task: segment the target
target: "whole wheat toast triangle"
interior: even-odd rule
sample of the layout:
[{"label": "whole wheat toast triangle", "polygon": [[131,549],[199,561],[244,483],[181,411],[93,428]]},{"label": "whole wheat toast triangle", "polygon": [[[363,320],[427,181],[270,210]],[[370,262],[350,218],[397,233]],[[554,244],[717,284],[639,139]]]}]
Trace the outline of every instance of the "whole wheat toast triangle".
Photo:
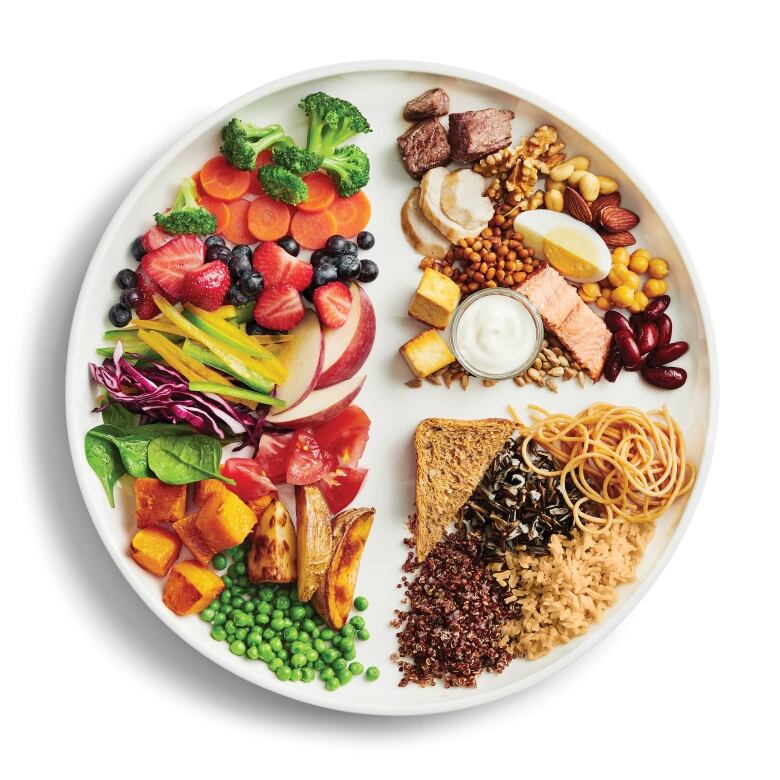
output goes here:
[{"label": "whole wheat toast triangle", "polygon": [[416,481],[416,524],[415,537],[418,560],[423,560],[453,521],[458,511],[470,497],[486,470],[517,426],[510,420],[494,418],[475,420],[429,418],[420,422],[415,431],[414,442],[417,460]]}]

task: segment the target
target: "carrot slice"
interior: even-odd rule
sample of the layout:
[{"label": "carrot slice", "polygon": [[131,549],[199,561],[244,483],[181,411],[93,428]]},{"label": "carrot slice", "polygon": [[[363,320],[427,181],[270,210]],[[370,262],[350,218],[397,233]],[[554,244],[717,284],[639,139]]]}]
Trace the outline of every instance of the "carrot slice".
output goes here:
[{"label": "carrot slice", "polygon": [[264,191],[259,181],[257,174],[258,171],[261,166],[269,164],[272,162],[272,156],[270,148],[261,152],[258,156],[256,162],[255,170],[252,175],[250,180],[250,184],[248,192],[255,195],[265,195]]},{"label": "carrot slice", "polygon": [[290,207],[284,203],[273,199],[263,193],[251,202],[247,214],[247,223],[249,232],[253,235],[255,240],[266,241],[274,241],[286,235],[290,227],[291,213]]},{"label": "carrot slice", "polygon": [[205,194],[200,178],[200,171],[195,172],[191,177],[196,185],[197,192],[199,197]]},{"label": "carrot slice", "polygon": [[335,217],[327,210],[314,213],[308,213],[298,210],[292,218],[290,227],[291,233],[300,246],[313,250],[323,248],[329,237],[335,233],[337,225]]},{"label": "carrot slice", "polygon": [[302,211],[312,213],[322,211],[328,208],[334,201],[336,197],[336,187],[332,180],[327,174],[317,171],[304,176],[303,180],[307,185],[309,192],[308,198],[297,206]]},{"label": "carrot slice", "polygon": [[256,240],[248,230],[247,219],[247,213],[250,205],[250,201],[241,199],[226,204],[229,211],[229,219],[222,231],[222,235],[227,239],[235,244],[250,244],[255,242]]},{"label": "carrot slice", "polygon": [[202,168],[200,174],[200,182],[203,189],[207,194],[220,200],[231,201],[242,197],[247,191],[250,184],[251,172],[238,170],[232,166],[220,155],[209,160]]},{"label": "carrot slice", "polygon": [[328,210],[334,217],[337,223],[338,233],[346,237],[351,237],[356,235],[367,227],[371,216],[371,205],[369,199],[362,190],[347,198],[337,198]]},{"label": "carrot slice", "polygon": [[222,233],[230,218],[230,211],[227,204],[223,201],[219,200],[208,195],[201,195],[199,199],[200,206],[207,210],[215,216],[217,220],[216,233]]}]

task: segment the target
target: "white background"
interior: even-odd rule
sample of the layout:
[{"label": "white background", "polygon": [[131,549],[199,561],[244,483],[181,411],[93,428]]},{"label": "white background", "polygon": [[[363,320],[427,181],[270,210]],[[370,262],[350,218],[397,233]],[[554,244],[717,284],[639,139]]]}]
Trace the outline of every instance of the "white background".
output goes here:
[{"label": "white background", "polygon": [[[3,649],[4,775],[27,778],[44,773],[157,777],[174,772],[345,776],[363,773],[418,777],[504,775],[574,777],[777,777],[777,630],[778,478],[777,465],[778,155],[776,23],[765,16],[769,3],[447,3],[351,3],[247,3],[27,3],[3,14],[0,203],[2,234],[3,432]],[[409,720],[374,719],[315,710],[264,692],[232,676],[196,654],[155,619],[116,571],[92,527],[75,483],[65,439],[62,391],[67,331],[80,280],[101,233],[127,191],[156,157],[204,115],[253,87],[295,71],[340,60],[402,58],[447,62],[501,76],[563,107],[609,139],[639,169],[675,220],[695,260],[714,315],[722,374],[720,434],[707,489],[684,541],[655,586],[623,624],[586,657],[532,690],[477,710]]]}]

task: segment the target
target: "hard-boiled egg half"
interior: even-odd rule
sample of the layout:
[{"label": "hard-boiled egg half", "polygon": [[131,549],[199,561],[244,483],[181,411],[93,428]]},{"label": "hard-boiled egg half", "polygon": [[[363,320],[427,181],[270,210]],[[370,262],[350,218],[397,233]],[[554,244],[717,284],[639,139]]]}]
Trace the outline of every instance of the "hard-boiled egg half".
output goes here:
[{"label": "hard-boiled egg half", "polygon": [[523,235],[523,243],[529,248],[533,249],[537,257],[546,259],[551,266],[568,279],[582,283],[596,282],[605,278],[611,270],[611,257],[609,249],[597,232],[584,223],[566,214],[544,209],[538,209],[519,213],[514,222],[514,230]]}]

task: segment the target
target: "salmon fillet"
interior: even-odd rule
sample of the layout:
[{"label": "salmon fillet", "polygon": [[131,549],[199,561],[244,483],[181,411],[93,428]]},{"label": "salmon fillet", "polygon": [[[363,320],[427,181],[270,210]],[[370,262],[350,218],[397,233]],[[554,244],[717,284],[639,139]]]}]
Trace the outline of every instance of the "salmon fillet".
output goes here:
[{"label": "salmon fillet", "polygon": [[610,346],[612,337],[601,318],[584,303],[574,288],[553,267],[545,266],[527,278],[519,289],[538,309],[546,329],[555,335],[594,381],[600,378]]}]

